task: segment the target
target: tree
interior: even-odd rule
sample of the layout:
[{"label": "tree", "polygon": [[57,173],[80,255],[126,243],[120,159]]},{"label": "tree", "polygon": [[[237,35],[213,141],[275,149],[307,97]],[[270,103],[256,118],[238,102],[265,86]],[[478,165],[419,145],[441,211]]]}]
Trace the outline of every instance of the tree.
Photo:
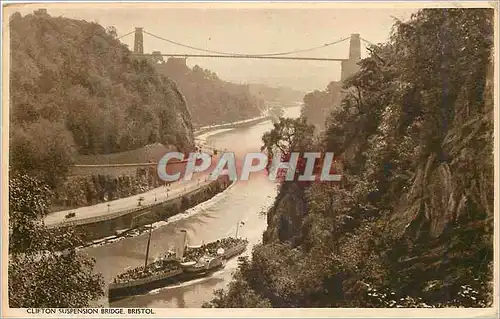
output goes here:
[{"label": "tree", "polygon": [[42,219],[48,211],[50,192],[48,187],[36,179],[25,175],[16,175],[10,177],[9,184],[9,226],[10,230],[9,249],[9,263],[8,270],[9,274],[8,287],[10,307],[38,308],[57,307],[88,307],[92,301],[103,295],[103,283],[102,275],[93,273],[94,261],[76,252],[75,248],[80,243],[72,232],[55,233],[44,226]]},{"label": "tree", "polygon": [[106,28],[106,33],[112,37],[114,39],[118,38],[117,37],[117,30],[114,26],[110,26]]},{"label": "tree", "polygon": [[274,156],[275,153],[288,154],[291,152],[304,152],[314,148],[314,139],[313,135],[314,131],[314,127],[306,122],[305,118],[301,117],[297,119],[285,118],[280,118],[280,121],[276,123],[271,131],[265,133],[262,138],[263,144],[261,150],[267,152],[269,156]]},{"label": "tree", "polygon": [[[214,292],[215,297],[210,301],[203,304],[203,308],[267,308],[271,307],[270,301],[266,298],[264,298],[254,291],[251,284],[246,280],[251,278],[251,263],[247,257],[238,257],[238,270],[234,275],[234,280],[230,283],[230,287],[229,291],[224,291],[223,289],[219,289]],[[257,280],[259,279],[255,278],[253,279]]]},{"label": "tree", "polygon": [[275,105],[270,106],[269,109],[269,114],[272,118],[273,122],[275,122],[279,121],[279,118],[282,118],[284,114],[284,111],[282,106],[274,104]]},{"label": "tree", "polygon": [[53,189],[64,180],[74,160],[75,152],[75,146],[71,135],[66,130],[64,125],[42,119],[38,121],[24,126],[13,127],[11,135],[10,152],[10,158],[11,166],[14,171],[20,172],[36,176],[47,184]]}]

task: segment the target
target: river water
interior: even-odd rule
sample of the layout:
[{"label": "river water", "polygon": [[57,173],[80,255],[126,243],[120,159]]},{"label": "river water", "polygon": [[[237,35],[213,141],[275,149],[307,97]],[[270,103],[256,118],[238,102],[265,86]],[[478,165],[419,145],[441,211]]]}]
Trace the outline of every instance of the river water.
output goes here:
[{"label": "river water", "polygon": [[[249,181],[238,181],[225,191],[210,200],[195,207],[183,216],[179,216],[152,231],[150,250],[151,260],[168,250],[174,248],[178,241],[180,229],[186,229],[188,234],[188,244],[195,245],[212,241],[224,237],[235,236],[237,225],[241,222],[237,237],[243,237],[249,240],[248,250],[242,255],[249,255],[253,245],[262,241],[262,234],[267,225],[265,213],[276,197],[276,183],[269,181],[264,172],[251,174]],[[225,288],[231,279],[232,274],[237,267],[237,257],[227,262],[225,268],[208,277],[177,285],[155,290],[145,295],[134,296],[111,303],[109,307],[142,307],[153,308],[176,307],[198,307],[212,298],[214,289]],[[96,271],[103,274],[105,282],[109,282],[128,267],[133,268],[143,265],[148,234],[142,234],[135,237],[126,238],[120,241],[97,247],[88,248],[84,251],[96,260]],[[268,121],[250,127],[227,131],[208,137],[207,142],[218,149],[228,149],[235,153],[237,158],[248,152],[260,152],[262,134],[272,128],[272,123]],[[285,117],[297,117],[300,113],[300,107],[285,108]],[[107,300],[103,299],[100,303],[107,306]]]}]

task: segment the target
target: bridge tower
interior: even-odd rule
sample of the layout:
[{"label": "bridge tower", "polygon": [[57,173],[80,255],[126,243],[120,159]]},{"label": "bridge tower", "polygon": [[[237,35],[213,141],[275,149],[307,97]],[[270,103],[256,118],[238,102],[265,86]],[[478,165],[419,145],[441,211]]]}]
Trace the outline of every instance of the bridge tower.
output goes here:
[{"label": "bridge tower", "polygon": [[134,45],[134,53],[141,54],[145,53],[144,52],[143,37],[143,28],[141,27],[137,27],[135,28]]},{"label": "bridge tower", "polygon": [[341,81],[343,81],[354,74],[359,70],[359,66],[357,64],[361,59],[361,40],[359,34],[351,34],[350,41],[349,55],[349,59],[341,62]]}]

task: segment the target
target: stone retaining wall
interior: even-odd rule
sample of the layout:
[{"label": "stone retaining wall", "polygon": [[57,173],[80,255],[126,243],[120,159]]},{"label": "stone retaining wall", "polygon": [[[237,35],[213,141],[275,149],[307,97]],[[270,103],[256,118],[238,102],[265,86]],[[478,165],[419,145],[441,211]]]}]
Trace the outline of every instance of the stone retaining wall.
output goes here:
[{"label": "stone retaining wall", "polygon": [[88,242],[117,234],[118,230],[131,229],[161,221],[165,221],[169,218],[210,199],[217,194],[225,190],[231,183],[227,175],[224,175],[209,184],[196,189],[182,196],[157,204],[124,212],[120,214],[114,214],[106,216],[95,217],[95,221],[88,220],[83,224],[79,225],[77,220],[74,225],[69,224],[53,228],[53,232],[62,231],[67,231],[69,228],[74,230],[84,242]]}]

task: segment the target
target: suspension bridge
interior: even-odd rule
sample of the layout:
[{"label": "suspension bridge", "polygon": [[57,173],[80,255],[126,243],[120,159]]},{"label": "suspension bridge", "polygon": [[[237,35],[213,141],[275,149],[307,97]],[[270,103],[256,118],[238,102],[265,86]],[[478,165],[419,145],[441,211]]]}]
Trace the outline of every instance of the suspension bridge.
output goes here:
[{"label": "suspension bridge", "polygon": [[[339,40],[308,48],[283,52],[279,52],[256,54],[214,51],[185,44],[150,33],[145,30],[141,27],[136,27],[134,30],[117,38],[120,39],[134,33],[134,55],[139,56],[148,57],[157,62],[163,61],[163,57],[180,58],[211,58],[234,59],[253,59],[286,60],[317,61],[337,62],[341,62],[341,82],[358,70],[358,63],[361,58],[361,42],[368,44],[373,44],[369,41],[364,39],[358,34],[352,34]],[[183,54],[175,53],[163,53],[159,51],[154,51],[151,53],[144,53],[144,34],[173,45],[200,52],[202,53],[187,53]],[[300,56],[290,56],[296,54],[310,52],[326,48],[343,42],[348,40],[350,41],[349,54],[347,58],[336,58],[314,57],[308,56],[304,57]]]}]

